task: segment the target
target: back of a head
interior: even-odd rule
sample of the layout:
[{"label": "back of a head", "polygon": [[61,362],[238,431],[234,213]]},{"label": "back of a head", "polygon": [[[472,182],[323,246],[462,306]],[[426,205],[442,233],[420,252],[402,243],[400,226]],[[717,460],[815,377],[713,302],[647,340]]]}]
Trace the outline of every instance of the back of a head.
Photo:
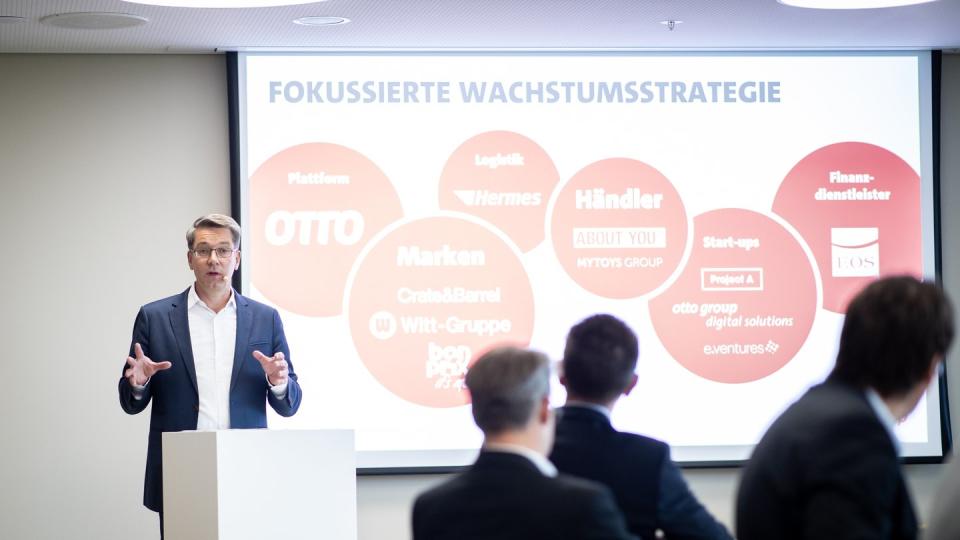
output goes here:
[{"label": "back of a head", "polygon": [[600,314],[591,316],[572,327],[568,334],[563,359],[563,374],[568,392],[576,397],[593,401],[604,402],[616,397],[627,388],[634,373],[639,352],[638,340],[633,331],[622,321],[611,315]]},{"label": "back of a head", "polygon": [[953,309],[950,301],[938,285],[922,282],[910,276],[898,276],[878,280],[869,285],[850,302],[844,322],[836,364],[829,378],[851,384],[860,388],[872,388],[884,398],[904,395],[921,382],[925,382],[935,359],[942,358],[951,344],[954,334]]},{"label": "back of a head", "polygon": [[471,396],[473,417],[477,425],[487,435],[525,428],[541,400],[548,396],[550,369],[547,357],[541,353],[513,347],[500,347],[485,353],[469,369],[465,381]]}]

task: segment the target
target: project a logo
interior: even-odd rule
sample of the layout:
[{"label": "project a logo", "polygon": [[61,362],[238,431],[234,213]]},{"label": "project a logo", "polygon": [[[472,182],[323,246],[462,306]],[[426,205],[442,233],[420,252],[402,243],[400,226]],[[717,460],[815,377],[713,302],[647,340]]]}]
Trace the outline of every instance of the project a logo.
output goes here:
[{"label": "project a logo", "polygon": [[831,243],[832,277],[879,277],[879,228],[866,228],[831,228]]}]

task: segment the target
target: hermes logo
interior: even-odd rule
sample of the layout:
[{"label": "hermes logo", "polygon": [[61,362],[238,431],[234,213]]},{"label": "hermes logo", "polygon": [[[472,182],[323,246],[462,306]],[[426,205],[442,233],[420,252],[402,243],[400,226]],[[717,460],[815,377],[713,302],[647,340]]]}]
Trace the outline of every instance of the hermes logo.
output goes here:
[{"label": "hermes logo", "polygon": [[879,233],[878,228],[831,228],[832,277],[879,277]]}]

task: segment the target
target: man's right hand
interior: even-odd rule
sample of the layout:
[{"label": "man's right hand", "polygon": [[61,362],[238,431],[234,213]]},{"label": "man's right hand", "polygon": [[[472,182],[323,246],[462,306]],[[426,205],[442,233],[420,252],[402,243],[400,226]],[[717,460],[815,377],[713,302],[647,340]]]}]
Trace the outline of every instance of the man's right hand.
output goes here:
[{"label": "man's right hand", "polygon": [[131,386],[143,386],[156,372],[168,369],[173,365],[168,361],[156,362],[152,361],[149,357],[145,356],[139,343],[134,343],[134,357],[128,356],[126,360],[129,367],[125,370],[124,375]]}]

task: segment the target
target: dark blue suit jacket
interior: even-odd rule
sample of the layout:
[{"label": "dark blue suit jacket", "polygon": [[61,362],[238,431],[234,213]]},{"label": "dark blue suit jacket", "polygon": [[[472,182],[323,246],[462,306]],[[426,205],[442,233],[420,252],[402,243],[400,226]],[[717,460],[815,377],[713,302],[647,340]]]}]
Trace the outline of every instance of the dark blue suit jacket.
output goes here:
[{"label": "dark blue suit jacket", "polygon": [[[187,305],[188,289],[180,294],[156,301],[141,307],[135,321],[130,353],[133,357],[133,343],[139,343],[145,355],[155,361],[171,361],[173,367],[155,374],[148,383],[142,399],[134,399],[131,386],[122,374],[118,384],[120,405],[127,414],[138,414],[152,401],[143,504],[152,510],[162,512],[162,459],[161,432],[196,430],[199,407],[199,395],[188,322]],[[301,391],[293,367],[279,314],[274,309],[234,293],[237,307],[236,343],[230,391],[230,419],[232,428],[267,428],[266,402],[281,416],[291,416],[297,411],[301,400]],[[282,351],[288,362],[289,380],[285,399],[277,399],[270,391],[263,369],[251,354],[256,350],[268,356]]]},{"label": "dark blue suit jacket", "polygon": [[911,500],[901,473],[896,446],[863,391],[838,381],[829,381],[812,387],[774,422],[758,444],[742,474],[738,492],[736,517],[738,538],[745,540],[764,540],[772,538],[783,540],[900,540],[917,538],[918,526]]},{"label": "dark blue suit jacket", "polygon": [[668,540],[730,540],[730,535],[723,526],[714,519],[692,494],[675,464],[671,460],[667,443],[636,434],[620,432],[613,428],[609,419],[601,412],[583,406],[566,406],[558,410],[556,439],[550,458],[561,472],[602,483],[612,490],[627,521],[630,532],[642,538],[654,538],[656,529],[662,530]]}]

